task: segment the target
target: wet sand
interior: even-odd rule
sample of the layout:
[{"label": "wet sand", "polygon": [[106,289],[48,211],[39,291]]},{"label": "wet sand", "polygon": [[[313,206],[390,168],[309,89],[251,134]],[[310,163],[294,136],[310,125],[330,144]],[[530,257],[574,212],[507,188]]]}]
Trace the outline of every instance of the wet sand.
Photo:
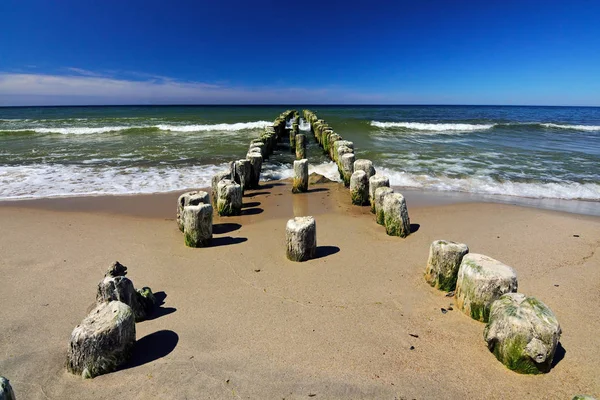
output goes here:
[{"label": "wet sand", "polygon": [[[387,236],[366,207],[351,207],[348,193],[337,184],[314,185],[308,194],[291,195],[287,182],[272,182],[244,197],[244,216],[215,219],[214,248],[187,249],[174,221],[177,194],[69,199],[3,203],[0,207],[2,289],[0,293],[0,374],[9,378],[19,399],[224,399],[333,399],[459,399],[570,399],[577,392],[600,396],[600,254],[600,218],[502,204],[482,203],[430,204],[407,200],[415,232],[405,240]],[[437,238],[465,242],[472,251],[492,256],[517,269],[520,291],[537,297],[553,309],[564,329],[554,369],[544,376],[523,376],[508,370],[487,350],[482,334],[484,325],[455,310],[442,313],[454,300],[428,286],[422,277],[430,243]],[[136,287],[149,286],[165,301],[152,319],[136,325],[138,341],[133,359],[119,371],[87,381],[65,371],[66,348],[71,330],[82,320],[95,297],[96,286],[109,264],[116,260],[125,264]],[[318,259],[295,264],[285,259],[284,223],[293,215],[314,215],[317,221]]]}]

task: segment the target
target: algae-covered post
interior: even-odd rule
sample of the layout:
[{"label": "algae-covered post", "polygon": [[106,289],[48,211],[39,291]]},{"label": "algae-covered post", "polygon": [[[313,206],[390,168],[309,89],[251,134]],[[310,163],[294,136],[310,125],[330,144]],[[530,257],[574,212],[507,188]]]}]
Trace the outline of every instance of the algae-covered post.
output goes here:
[{"label": "algae-covered post", "polygon": [[354,166],[354,170],[363,170],[367,174],[367,178],[369,179],[373,176],[374,176],[376,172],[371,161],[369,160],[363,159],[359,159],[355,161]]},{"label": "algae-covered post", "polygon": [[425,279],[431,286],[441,290],[449,292],[455,290],[458,271],[463,258],[469,251],[466,244],[442,240],[436,240],[431,245],[425,273]]},{"label": "algae-covered post", "polygon": [[339,165],[339,172],[343,182],[347,188],[350,184],[350,179],[354,171],[353,167],[355,158],[355,155],[352,153],[346,153],[341,157]]},{"label": "algae-covered post", "polygon": [[384,187],[388,187],[390,186],[388,178],[384,176],[380,175],[374,175],[369,178],[369,200],[371,208],[371,212],[375,214],[375,192],[377,188]]},{"label": "algae-covered post", "polygon": [[210,245],[212,239],[213,211],[212,205],[208,204],[202,204],[195,206],[186,206],[184,209],[184,241],[187,246],[192,247],[206,247]]},{"label": "algae-covered post", "polygon": [[246,159],[236,160],[234,167],[234,178],[235,182],[241,186],[242,194],[251,186],[251,180],[252,170],[250,161]]},{"label": "algae-covered post", "polygon": [[217,200],[218,196],[217,186],[220,181],[224,179],[232,179],[231,172],[227,171],[217,172],[212,178],[211,185],[212,202],[216,205]]},{"label": "algae-covered post", "polygon": [[119,301],[112,301],[98,304],[90,313],[72,332],[67,354],[67,368],[69,372],[84,378],[89,378],[115,371],[121,365],[127,361],[132,353],[136,338],[135,320],[133,310],[127,305]]},{"label": "algae-covered post", "polygon": [[[178,199],[177,210],[177,223],[179,228],[182,233],[184,226],[183,215],[183,211],[184,207],[189,205],[208,204],[210,203],[210,197],[208,193],[203,191],[193,191],[182,194]],[[213,177],[213,183],[215,190],[212,194],[216,193],[216,187],[215,178],[219,176],[218,174]]]},{"label": "algae-covered post", "polygon": [[252,153],[248,153],[246,158],[250,161],[251,169],[251,173],[250,188],[258,188],[259,186],[260,177],[262,166],[263,159],[260,154]]},{"label": "algae-covered post", "polygon": [[468,253],[463,258],[458,272],[455,295],[456,299],[457,307],[472,318],[483,322],[487,322],[490,314],[490,308],[493,302],[498,299],[501,295],[517,291],[518,287],[517,275],[512,268],[492,258],[480,254],[472,253]]},{"label": "algae-covered post", "polygon": [[219,182],[217,186],[218,194],[217,207],[217,211],[220,216],[227,216],[240,215],[242,207],[242,195],[241,186],[233,181],[225,179]]},{"label": "algae-covered post", "polygon": [[497,359],[510,369],[522,374],[537,374],[549,372],[552,364],[562,331],[555,315],[545,304],[533,297],[529,297],[519,293],[507,293],[492,303],[490,311],[489,321],[484,330],[484,338],[488,345],[489,350],[495,355]]},{"label": "algae-covered post", "polygon": [[380,187],[375,190],[375,208],[376,222],[381,225],[385,225],[385,215],[383,206],[384,198],[388,195],[394,192],[392,188],[386,187]]},{"label": "algae-covered post", "polygon": [[10,384],[9,380],[2,376],[0,376],[0,400],[15,400],[15,395],[11,385]]},{"label": "algae-covered post", "polygon": [[306,158],[306,138],[304,134],[299,134],[297,135],[296,136],[296,159],[300,160]]},{"label": "algae-covered post", "polygon": [[317,244],[316,237],[316,224],[315,219],[311,216],[306,216],[304,217],[297,217],[289,220],[286,225],[287,258],[292,261],[305,261],[315,257]]},{"label": "algae-covered post", "polygon": [[355,172],[351,175],[350,182],[350,188],[351,198],[352,204],[361,206],[368,204],[368,180],[367,175],[364,171],[360,170]]},{"label": "algae-covered post", "polygon": [[294,176],[293,181],[292,192],[295,193],[306,192],[308,189],[308,159],[303,159],[301,160],[295,160],[293,164]]},{"label": "algae-covered post", "polygon": [[405,199],[401,193],[391,193],[384,197],[383,202],[384,218],[386,230],[386,233],[391,236],[407,237],[411,232],[410,225],[410,221]]}]

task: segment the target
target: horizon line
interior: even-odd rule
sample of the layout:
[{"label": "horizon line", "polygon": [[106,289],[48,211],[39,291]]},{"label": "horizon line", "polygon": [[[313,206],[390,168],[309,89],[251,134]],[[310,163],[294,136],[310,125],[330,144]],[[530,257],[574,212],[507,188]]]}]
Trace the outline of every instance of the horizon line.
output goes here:
[{"label": "horizon line", "polygon": [[395,104],[391,103],[386,104],[368,103],[278,103],[280,104],[270,103],[259,104],[251,103],[232,103],[204,104],[200,103],[194,104],[190,103],[174,104],[116,104],[72,104],[50,105],[0,105],[0,109],[7,108],[34,108],[81,107],[81,108],[102,107],[278,107],[282,106],[335,107],[354,107],[358,106],[363,107],[412,107],[416,106],[421,107],[429,106],[434,107],[561,107],[584,108],[600,108],[600,105],[568,105],[520,104],[458,104],[430,103],[399,103]]}]

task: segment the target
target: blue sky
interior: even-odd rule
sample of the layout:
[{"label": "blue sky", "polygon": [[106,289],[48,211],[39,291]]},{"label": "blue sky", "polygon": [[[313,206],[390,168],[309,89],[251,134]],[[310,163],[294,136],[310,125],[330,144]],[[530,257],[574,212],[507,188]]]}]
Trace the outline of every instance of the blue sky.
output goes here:
[{"label": "blue sky", "polygon": [[59,104],[307,103],[600,105],[600,2],[596,0],[496,1],[473,0],[405,1],[240,1],[36,0],[1,0],[0,5],[0,105]]}]

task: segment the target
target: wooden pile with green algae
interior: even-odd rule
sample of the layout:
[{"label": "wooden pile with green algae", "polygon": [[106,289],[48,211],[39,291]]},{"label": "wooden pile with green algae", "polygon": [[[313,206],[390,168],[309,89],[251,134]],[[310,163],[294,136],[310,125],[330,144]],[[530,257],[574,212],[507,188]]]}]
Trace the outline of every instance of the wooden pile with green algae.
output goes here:
[{"label": "wooden pile with green algae", "polygon": [[196,248],[209,246],[212,240],[213,218],[213,207],[209,204],[201,204],[196,206],[188,206],[184,208],[184,242],[186,246]]},{"label": "wooden pile with green algae", "polygon": [[216,205],[218,196],[218,183],[223,180],[226,179],[231,179],[232,175],[230,171],[223,171],[216,173],[212,178],[211,183],[211,187],[212,201],[214,205]]},{"label": "wooden pile with green algae", "polygon": [[378,188],[383,187],[389,187],[390,185],[388,177],[381,175],[375,174],[369,178],[369,200],[371,208],[371,212],[374,213],[376,212],[375,207],[375,192]]},{"label": "wooden pile with green algae", "polygon": [[311,216],[306,216],[302,217],[296,217],[288,221],[286,225],[286,240],[287,258],[292,261],[298,261],[296,262],[306,261],[315,257],[317,244],[316,235],[316,224],[315,219]]},{"label": "wooden pile with green algae", "polygon": [[383,207],[383,202],[385,197],[390,194],[394,192],[392,188],[386,187],[380,187],[375,190],[375,194],[374,198],[375,208],[376,222],[381,225],[385,225],[385,215]]},{"label": "wooden pile with green algae", "polygon": [[0,376],[0,400],[15,400],[16,398],[13,390],[11,385],[10,384],[9,380],[4,377]]},{"label": "wooden pile with green algae", "polygon": [[308,191],[308,159],[302,159],[300,160],[295,160],[293,163],[293,169],[294,173],[292,189],[292,193],[300,193]]},{"label": "wooden pile with green algae", "polygon": [[535,298],[519,293],[509,293],[502,296],[492,304],[488,322],[484,330],[484,338],[489,348],[500,362],[510,369],[523,374],[537,374],[549,372],[561,334],[561,328],[554,313],[543,303]]},{"label": "wooden pile with green algae", "polygon": [[574,400],[597,400],[594,397],[586,395],[576,395],[571,399]]},{"label": "wooden pile with green algae", "polygon": [[72,331],[67,356],[67,368],[69,372],[87,378],[91,378],[114,371],[128,360],[132,353],[136,338],[135,317],[132,309],[127,305],[119,301],[110,301],[112,302],[98,304],[82,322]]},{"label": "wooden pile with green algae", "polygon": [[436,240],[431,245],[425,273],[425,280],[433,287],[448,292],[455,290],[458,273],[463,258],[469,251],[466,244],[442,240]]},{"label": "wooden pile with green algae", "polygon": [[217,202],[217,211],[220,216],[227,216],[240,215],[242,208],[242,195],[241,186],[229,179],[223,179],[217,185],[217,191],[218,195]]},{"label": "wooden pile with green algae", "polygon": [[494,259],[481,254],[469,253],[463,257],[458,273],[455,294],[457,306],[462,311],[476,320],[483,322],[487,322],[490,314],[490,308],[493,302],[498,299],[504,294],[516,292],[518,288],[518,284],[516,272],[510,267]]},{"label": "wooden pile with green algae", "polygon": [[376,171],[371,160],[365,159],[357,159],[354,163],[354,171],[360,170],[364,171],[367,175],[367,179],[369,179],[376,174]]},{"label": "wooden pile with green algae", "polygon": [[300,134],[296,135],[296,143],[295,147],[296,159],[299,160],[304,159],[306,156],[306,136],[303,134]]},{"label": "wooden pile with green algae", "polygon": [[367,174],[362,170],[357,170],[351,175],[350,182],[350,188],[351,198],[352,204],[361,206],[369,204],[369,187]]},{"label": "wooden pile with green algae", "polygon": [[390,193],[383,198],[383,208],[386,233],[391,236],[398,236],[404,238],[408,236],[411,232],[410,227],[410,221],[405,199],[401,193]]},{"label": "wooden pile with green algae", "polygon": [[177,223],[179,228],[182,233],[183,231],[183,225],[184,227],[183,218],[183,211],[184,207],[189,205],[208,204],[210,203],[210,197],[208,193],[203,191],[192,191],[190,192],[184,193],[178,198],[177,211]]}]

